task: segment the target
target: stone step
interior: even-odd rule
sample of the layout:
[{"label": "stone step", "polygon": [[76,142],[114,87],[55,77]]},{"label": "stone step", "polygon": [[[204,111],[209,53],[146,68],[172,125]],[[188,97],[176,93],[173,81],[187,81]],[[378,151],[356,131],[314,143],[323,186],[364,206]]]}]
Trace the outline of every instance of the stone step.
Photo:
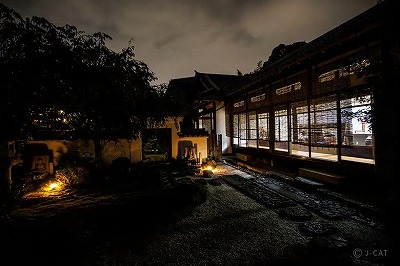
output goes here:
[{"label": "stone step", "polygon": [[344,176],[339,175],[331,173],[313,169],[305,168],[299,168],[299,176],[305,178],[309,178],[309,179],[321,181],[325,183],[335,184],[336,185],[340,183],[341,183],[344,178]]},{"label": "stone step", "polygon": [[203,177],[210,178],[215,178],[215,176],[211,170],[203,170]]},{"label": "stone step", "polygon": [[294,178],[294,184],[302,188],[312,189],[316,189],[321,188],[325,186],[326,185],[322,183],[315,180],[311,180],[311,179],[299,176],[298,176]]},{"label": "stone step", "polygon": [[245,161],[247,162],[252,161],[252,156],[245,154],[240,153],[236,153],[236,158],[241,159],[239,160]]}]

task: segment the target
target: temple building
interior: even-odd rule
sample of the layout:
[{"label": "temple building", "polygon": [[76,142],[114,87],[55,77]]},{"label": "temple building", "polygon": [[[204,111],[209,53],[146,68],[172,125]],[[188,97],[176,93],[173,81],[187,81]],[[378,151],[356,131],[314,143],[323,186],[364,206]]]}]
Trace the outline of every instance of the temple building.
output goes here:
[{"label": "temple building", "polygon": [[202,73],[195,71],[194,77],[189,77],[174,79],[170,81],[168,93],[179,103],[182,109],[183,120],[180,127],[179,134],[179,138],[205,137],[207,140],[207,151],[198,156],[199,160],[203,160],[209,157],[216,159],[221,159],[223,154],[232,153],[232,148],[230,144],[230,139],[225,130],[226,114],[224,100],[232,89],[238,89],[245,85],[250,80],[249,77],[234,75],[216,74]]},{"label": "temple building", "polygon": [[325,169],[337,174],[368,175],[383,171],[386,166],[385,154],[392,141],[399,141],[386,134],[387,130],[380,126],[390,126],[393,120],[385,118],[385,108],[392,108],[386,104],[392,102],[387,84],[391,83],[393,67],[392,54],[399,50],[398,36],[391,35],[393,25],[386,19],[384,5],[379,3],[373,7],[312,41],[303,45],[275,61],[265,63],[258,72],[241,76],[197,73],[193,77],[171,80],[170,88],[181,95],[186,93],[185,100],[192,103],[190,112],[186,111],[194,122],[193,127],[199,129],[204,128],[211,135],[220,136],[222,154],[233,155],[243,160],[257,161],[270,165],[283,165],[297,169],[308,167],[315,169]]}]

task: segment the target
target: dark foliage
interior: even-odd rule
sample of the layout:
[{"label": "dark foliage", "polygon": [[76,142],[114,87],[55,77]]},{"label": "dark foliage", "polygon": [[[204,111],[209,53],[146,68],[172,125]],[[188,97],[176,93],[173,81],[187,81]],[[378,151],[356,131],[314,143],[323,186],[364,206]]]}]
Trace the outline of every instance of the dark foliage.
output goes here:
[{"label": "dark foliage", "polygon": [[282,44],[280,44],[272,50],[272,52],[268,59],[264,64],[263,67],[264,67],[275,62],[294,51],[295,51],[307,43],[304,41],[300,41],[288,45]]},{"label": "dark foliage", "polygon": [[150,84],[157,79],[155,75],[144,62],[135,59],[134,48],[131,44],[120,52],[111,51],[105,43],[112,38],[104,33],[87,34],[70,25],[57,26],[43,18],[35,17],[24,19],[12,9],[0,4],[0,70],[2,74],[1,86],[3,95],[0,100],[0,122],[2,126],[1,139],[32,139],[82,138],[95,140],[138,137],[145,128],[163,123],[165,116],[162,86],[155,87]]}]

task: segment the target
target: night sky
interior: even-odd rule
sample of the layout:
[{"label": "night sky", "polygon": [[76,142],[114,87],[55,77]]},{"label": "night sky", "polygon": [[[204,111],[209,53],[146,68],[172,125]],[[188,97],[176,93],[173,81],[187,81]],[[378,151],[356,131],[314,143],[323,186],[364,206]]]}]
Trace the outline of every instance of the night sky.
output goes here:
[{"label": "night sky", "polygon": [[167,83],[171,79],[193,76],[195,70],[209,73],[236,74],[238,68],[243,74],[253,71],[257,66],[257,62],[267,60],[273,48],[281,43],[288,44],[299,41],[310,41],[375,5],[379,0],[208,0],[54,0],[0,0],[5,5],[15,10],[25,18],[34,16],[43,17],[58,26],[70,24],[87,33],[104,32],[114,39],[107,44],[111,49],[118,51],[127,46],[131,39],[135,48],[136,59],[146,63],[159,79],[154,84]]}]

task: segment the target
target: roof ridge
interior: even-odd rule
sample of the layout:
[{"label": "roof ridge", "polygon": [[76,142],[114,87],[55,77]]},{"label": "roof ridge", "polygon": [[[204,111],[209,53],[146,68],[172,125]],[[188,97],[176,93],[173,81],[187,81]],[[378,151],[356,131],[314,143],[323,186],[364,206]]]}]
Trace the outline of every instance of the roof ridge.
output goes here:
[{"label": "roof ridge", "polygon": [[209,75],[205,75],[207,80],[209,81],[211,85],[219,91],[221,90],[211,79]]},{"label": "roof ridge", "polygon": [[347,26],[354,24],[355,24],[355,22],[361,19],[364,19],[367,15],[371,13],[376,12],[376,9],[382,5],[382,3],[377,3],[372,7],[366,10],[352,18],[344,22],[332,29],[316,38],[295,50],[291,52],[285,56],[272,63],[268,65],[258,73],[255,75],[255,79],[257,79],[265,72],[277,66],[284,61],[287,60],[292,57],[292,56],[310,48],[319,42],[321,42],[323,39],[338,33],[342,30]]}]

